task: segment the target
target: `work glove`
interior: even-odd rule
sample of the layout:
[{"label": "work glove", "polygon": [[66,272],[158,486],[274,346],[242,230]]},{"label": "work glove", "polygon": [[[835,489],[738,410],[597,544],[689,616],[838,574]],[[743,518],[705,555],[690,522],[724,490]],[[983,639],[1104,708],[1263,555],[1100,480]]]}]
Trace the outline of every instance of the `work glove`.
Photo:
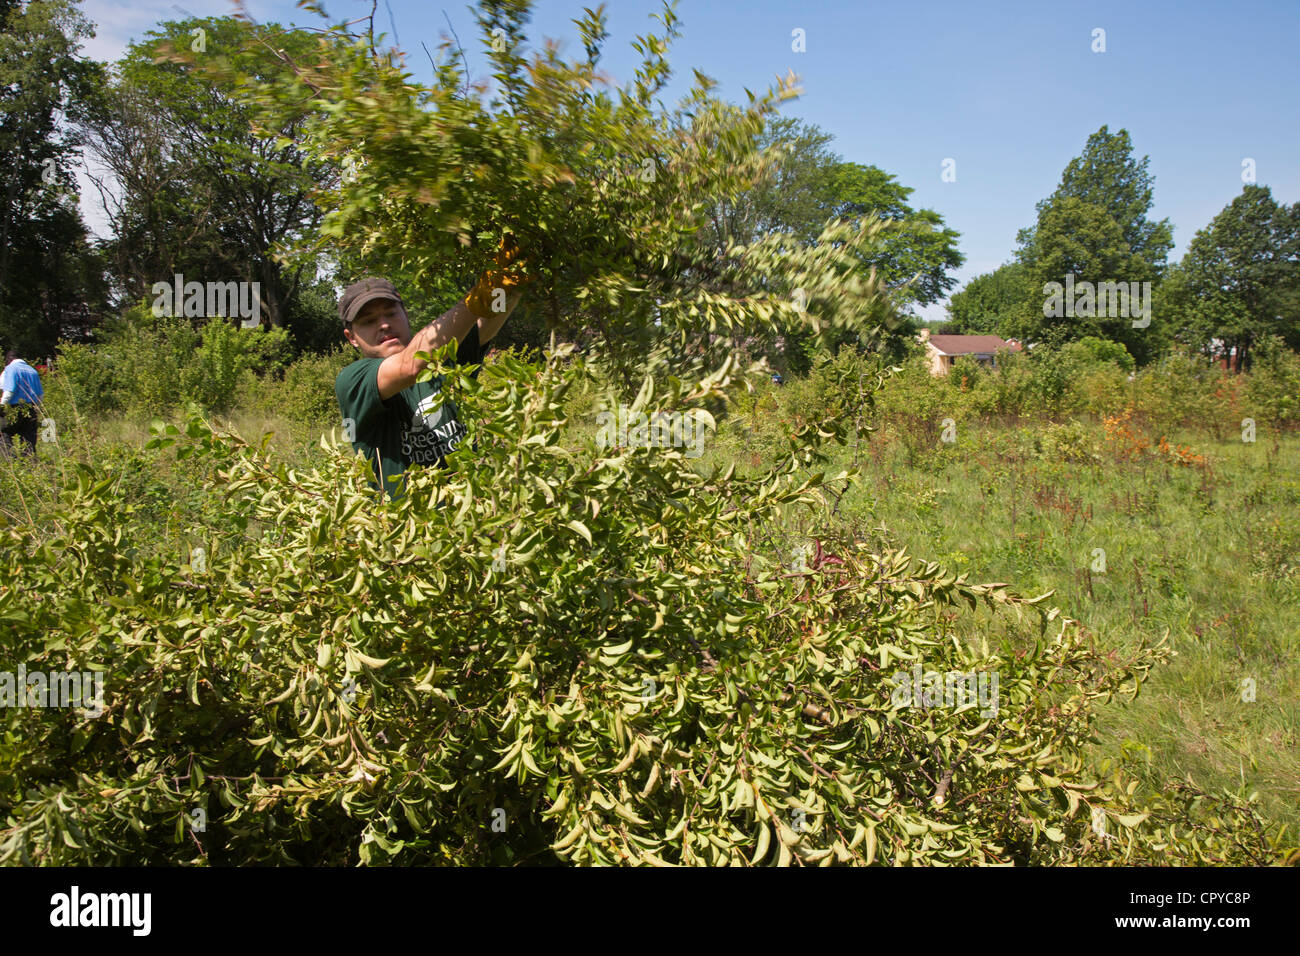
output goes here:
[{"label": "work glove", "polygon": [[486,271],[464,300],[467,308],[479,318],[488,318],[500,312],[492,308],[495,298],[504,310],[503,296],[497,296],[496,289],[504,289],[505,296],[532,281],[523,271],[524,258],[520,247],[512,234],[506,233],[502,238],[496,257],[495,267]]}]

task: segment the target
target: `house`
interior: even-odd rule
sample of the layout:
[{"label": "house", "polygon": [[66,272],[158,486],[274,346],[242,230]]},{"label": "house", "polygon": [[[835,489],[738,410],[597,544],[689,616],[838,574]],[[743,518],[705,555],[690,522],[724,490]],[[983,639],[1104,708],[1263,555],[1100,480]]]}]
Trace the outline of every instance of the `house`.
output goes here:
[{"label": "house", "polygon": [[1211,361],[1225,371],[1241,372],[1241,355],[1237,346],[1227,347],[1223,340],[1213,337],[1205,351],[1209,354]]},{"label": "house", "polygon": [[946,375],[959,356],[973,356],[980,364],[997,367],[996,355],[999,350],[1022,351],[1022,344],[1015,340],[1006,340],[994,335],[931,335],[929,329],[922,329],[918,336],[926,349],[931,375]]}]

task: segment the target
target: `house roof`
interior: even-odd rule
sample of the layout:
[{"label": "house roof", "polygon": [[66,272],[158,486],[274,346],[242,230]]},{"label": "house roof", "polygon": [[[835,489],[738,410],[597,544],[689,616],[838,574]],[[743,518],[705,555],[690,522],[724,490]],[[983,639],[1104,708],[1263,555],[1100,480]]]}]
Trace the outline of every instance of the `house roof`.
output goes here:
[{"label": "house roof", "polygon": [[992,354],[1001,349],[1009,349],[1013,351],[1020,351],[1020,343],[1010,342],[994,335],[930,335],[927,342],[934,346],[941,354],[950,355],[979,354]]}]

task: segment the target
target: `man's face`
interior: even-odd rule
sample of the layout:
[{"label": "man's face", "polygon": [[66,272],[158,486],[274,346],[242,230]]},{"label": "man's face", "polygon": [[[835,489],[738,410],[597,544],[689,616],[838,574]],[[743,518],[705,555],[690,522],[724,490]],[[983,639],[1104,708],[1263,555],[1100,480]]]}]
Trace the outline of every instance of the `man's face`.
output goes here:
[{"label": "man's face", "polygon": [[377,299],[366,304],[353,322],[350,328],[345,329],[345,337],[366,357],[384,358],[402,351],[411,339],[408,317],[400,303],[390,299]]}]

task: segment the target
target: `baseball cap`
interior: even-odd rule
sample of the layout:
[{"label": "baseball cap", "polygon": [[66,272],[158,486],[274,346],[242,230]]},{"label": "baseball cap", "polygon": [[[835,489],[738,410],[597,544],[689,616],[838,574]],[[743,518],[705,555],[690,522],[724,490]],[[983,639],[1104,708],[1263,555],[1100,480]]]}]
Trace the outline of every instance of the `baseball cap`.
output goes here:
[{"label": "baseball cap", "polygon": [[403,304],[402,298],[393,284],[387,279],[375,277],[368,277],[355,282],[346,288],[339,302],[339,315],[344,326],[352,323],[365,305],[377,299],[389,299]]}]

